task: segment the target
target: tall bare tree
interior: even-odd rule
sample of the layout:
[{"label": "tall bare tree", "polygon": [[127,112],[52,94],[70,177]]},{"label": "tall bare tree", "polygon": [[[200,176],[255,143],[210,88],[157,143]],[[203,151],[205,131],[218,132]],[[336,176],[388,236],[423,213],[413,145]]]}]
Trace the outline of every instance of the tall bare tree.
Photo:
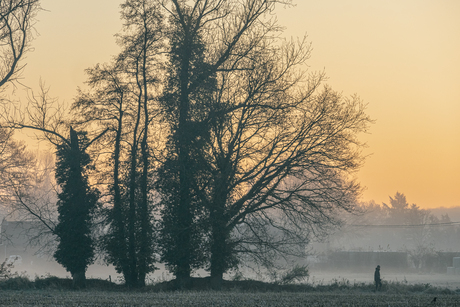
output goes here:
[{"label": "tall bare tree", "polygon": [[94,129],[101,130],[108,129],[108,133],[100,141],[94,152],[98,153],[98,165],[96,165],[97,181],[104,192],[105,203],[112,203],[112,208],[107,209],[107,223],[111,223],[111,230],[104,241],[104,249],[109,249],[108,261],[114,264],[117,269],[127,276],[129,271],[126,238],[126,183],[123,179],[126,175],[126,166],[125,157],[129,156],[126,138],[130,128],[130,124],[133,113],[129,85],[125,80],[124,73],[117,64],[112,65],[97,65],[93,68],[85,70],[88,76],[87,84],[91,90],[85,92],[80,89],[73,108],[78,115],[77,122],[78,126],[83,127],[89,125]]},{"label": "tall bare tree", "polygon": [[112,65],[98,65],[94,68],[87,70],[89,78],[90,92],[81,92],[73,107],[81,115],[81,124],[86,123],[97,129],[107,129],[111,131],[106,137],[113,147],[113,153],[108,156],[108,164],[113,166],[109,173],[110,196],[114,205],[108,211],[109,232],[106,239],[108,258],[124,276],[126,284],[131,287],[144,286],[146,275],[154,269],[154,241],[152,209],[154,203],[152,189],[152,146],[155,142],[151,136],[157,132],[150,130],[155,126],[152,122],[156,115],[156,96],[158,96],[162,68],[160,59],[163,40],[162,17],[159,13],[157,1],[130,0],[121,5],[121,15],[124,22],[124,30],[118,37],[118,43],[122,49]]},{"label": "tall bare tree", "polygon": [[[17,80],[25,64],[21,65],[20,61],[26,52],[31,49],[30,43],[33,37],[33,28],[35,21],[35,17],[40,8],[38,0],[1,0],[0,6],[0,94],[4,91],[8,83]],[[26,153],[25,145],[17,142],[12,139],[13,131],[9,129],[7,124],[5,123],[7,111],[11,102],[0,97],[0,101],[2,106],[2,111],[0,117],[0,169],[1,177],[0,190],[5,191],[6,184],[18,186],[20,178],[24,178],[26,171],[34,163],[30,153]]]},{"label": "tall bare tree", "polygon": [[166,120],[171,126],[171,136],[168,149],[169,159],[159,177],[160,191],[165,205],[163,212],[163,259],[167,262],[178,279],[187,280],[194,268],[203,264],[203,248],[205,228],[199,217],[204,217],[203,199],[200,195],[205,188],[207,172],[205,153],[210,133],[210,115],[214,106],[210,102],[215,89],[217,75],[221,70],[238,69],[239,60],[243,59],[250,52],[258,38],[252,41],[251,36],[258,31],[271,26],[270,22],[264,24],[261,17],[272,11],[276,3],[286,3],[290,1],[267,1],[251,0],[239,2],[222,0],[202,1],[172,1],[161,1],[170,19],[170,59],[168,73],[169,81],[163,100]]},{"label": "tall bare tree", "polygon": [[290,1],[247,0],[238,2],[230,1],[162,1],[171,19],[169,82],[165,92],[164,106],[166,119],[171,125],[171,138],[169,150],[172,163],[163,165],[167,170],[160,174],[160,192],[164,198],[163,224],[169,223],[163,232],[163,239],[168,238],[164,260],[171,265],[178,279],[188,279],[193,268],[203,264],[199,252],[205,257],[209,251],[211,277],[218,282],[227,270],[237,264],[237,254],[244,253],[268,260],[271,251],[279,254],[293,252],[292,245],[304,246],[312,234],[334,223],[335,209],[351,210],[354,200],[360,189],[357,183],[348,178],[361,164],[360,143],[355,134],[365,131],[370,121],[364,112],[364,106],[357,97],[345,98],[328,88],[320,90],[323,74],[307,75],[305,61],[309,58],[310,47],[305,41],[284,43],[280,36],[280,28],[270,14],[277,4],[289,4]]},{"label": "tall bare tree", "polygon": [[[7,197],[9,201],[1,200],[8,205],[8,211],[14,214],[15,218],[38,221],[40,230],[35,231],[31,239],[32,243],[44,242],[46,246],[50,242],[49,237],[53,236],[55,217],[53,207],[48,200],[52,197],[47,185],[48,171],[40,167],[39,163],[31,153],[26,151],[25,144],[12,140],[13,131],[8,123],[10,110],[14,110],[16,102],[0,97],[1,108],[0,115],[0,175],[0,193],[3,197]],[[36,15],[40,9],[40,4],[38,0],[1,0],[0,6],[0,95],[5,91],[9,83],[14,83],[18,80],[25,66],[21,61],[25,54],[32,49],[31,42],[34,37],[34,27],[36,19]],[[45,241],[41,240],[46,237]]]},{"label": "tall bare tree", "polygon": [[263,103],[259,98],[252,107],[249,98],[247,106],[237,111],[225,125],[216,126],[215,143],[213,147],[213,176],[208,201],[211,229],[211,277],[221,281],[223,273],[237,263],[237,256],[242,254],[272,266],[276,256],[293,254],[302,255],[312,236],[337,223],[335,212],[340,209],[351,210],[361,189],[357,183],[348,179],[350,174],[357,169],[362,161],[359,152],[354,150],[360,146],[355,134],[367,128],[368,120],[358,99],[347,101],[327,88],[323,92],[313,95],[307,91],[307,96],[302,95],[293,100],[270,95],[270,100]]},{"label": "tall bare tree", "polygon": [[6,83],[17,80],[25,64],[21,64],[20,61],[24,54],[31,49],[30,43],[33,38],[33,29],[36,15],[40,8],[38,0],[2,0],[0,3],[0,57],[1,61],[0,70],[0,90]]}]

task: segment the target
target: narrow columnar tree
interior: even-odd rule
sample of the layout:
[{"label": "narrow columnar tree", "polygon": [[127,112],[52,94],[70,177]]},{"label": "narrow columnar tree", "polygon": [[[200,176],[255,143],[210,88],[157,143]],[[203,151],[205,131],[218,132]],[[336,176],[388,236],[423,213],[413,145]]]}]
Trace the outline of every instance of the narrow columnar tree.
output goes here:
[{"label": "narrow columnar tree", "polygon": [[89,165],[90,161],[89,155],[85,154],[85,148],[88,142],[84,134],[80,134],[80,138],[74,130],[70,127],[70,138],[68,142],[64,142],[58,146],[56,156],[57,156],[56,167],[56,180],[62,190],[58,194],[59,199],[58,204],[58,223],[55,229],[55,233],[58,238],[58,244],[56,252],[54,254],[56,261],[62,265],[71,273],[76,287],[85,287],[85,273],[88,266],[93,262],[94,256],[94,249],[93,240],[91,236],[92,218],[92,214],[96,208],[99,192],[89,186],[86,170]]},{"label": "narrow columnar tree", "polygon": [[58,186],[57,223],[49,219],[49,214],[43,215],[46,208],[29,204],[27,198],[21,193],[16,194],[19,198],[19,204],[24,211],[38,219],[53,235],[57,236],[58,247],[54,254],[56,260],[66,268],[72,275],[75,286],[80,287],[85,286],[85,274],[87,266],[93,261],[94,247],[92,235],[93,215],[99,196],[99,192],[89,185],[88,174],[92,168],[90,157],[86,152],[89,146],[105,135],[107,129],[101,132],[89,142],[84,132],[78,133],[70,127],[70,137],[65,137],[63,131],[69,128],[60,104],[54,99],[50,98],[46,89],[42,86],[40,95],[32,95],[27,107],[20,112],[22,116],[18,119],[12,116],[8,117],[8,125],[16,129],[29,129],[42,132],[36,138],[47,140],[56,147],[56,167],[54,175]]},{"label": "narrow columnar tree", "polygon": [[204,59],[204,45],[201,39],[201,29],[196,27],[195,16],[188,15],[188,12],[182,12],[183,7],[175,7],[177,15],[171,18],[169,37],[170,47],[170,61],[168,69],[168,81],[161,102],[165,119],[169,126],[170,133],[167,139],[167,155],[159,171],[158,185],[162,200],[161,240],[162,258],[179,281],[188,281],[193,270],[202,266],[206,258],[204,245],[205,235],[204,207],[200,195],[205,181],[209,173],[205,156],[206,148],[209,144],[209,125],[206,121],[209,111],[212,94],[215,90],[215,80],[214,75],[209,73],[212,67]]}]

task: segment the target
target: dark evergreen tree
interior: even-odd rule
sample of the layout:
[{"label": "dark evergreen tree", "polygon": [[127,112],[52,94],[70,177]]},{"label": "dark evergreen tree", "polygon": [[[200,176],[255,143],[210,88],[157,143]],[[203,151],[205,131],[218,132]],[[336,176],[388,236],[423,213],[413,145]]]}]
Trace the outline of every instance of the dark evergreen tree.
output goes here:
[{"label": "dark evergreen tree", "polygon": [[205,215],[202,193],[208,179],[209,173],[205,156],[206,148],[209,144],[209,117],[211,97],[215,87],[216,81],[211,69],[204,56],[204,45],[201,39],[201,28],[195,26],[199,23],[187,8],[182,11],[176,11],[178,18],[171,18],[170,41],[170,62],[168,68],[168,82],[161,101],[166,121],[169,125],[170,131],[167,141],[167,154],[166,159],[160,168],[158,184],[162,200],[161,238],[160,243],[162,250],[162,259],[181,283],[187,282],[193,270],[204,264],[206,251],[204,243],[206,236]]},{"label": "dark evergreen tree", "polygon": [[90,164],[90,159],[89,155],[85,153],[85,148],[88,142],[84,133],[78,135],[76,131],[70,128],[70,142],[64,142],[57,147],[56,176],[56,180],[61,189],[59,194],[58,209],[59,216],[55,232],[58,238],[58,246],[54,256],[57,262],[64,266],[65,269],[71,273],[75,287],[85,287],[85,273],[88,266],[93,262],[94,256],[94,249],[93,240],[91,236],[92,226],[92,214],[96,208],[99,194],[97,190],[91,188],[88,182],[87,174],[87,170]]}]

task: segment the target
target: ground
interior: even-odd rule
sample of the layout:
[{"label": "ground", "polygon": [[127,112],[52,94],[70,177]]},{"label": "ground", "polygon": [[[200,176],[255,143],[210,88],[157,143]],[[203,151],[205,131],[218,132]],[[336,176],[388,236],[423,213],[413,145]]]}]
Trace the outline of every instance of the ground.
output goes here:
[{"label": "ground", "polygon": [[183,291],[171,291],[171,283],[163,282],[148,286],[142,290],[132,291],[110,282],[106,279],[89,280],[87,290],[71,290],[72,280],[49,277],[31,281],[15,278],[0,282],[0,306],[61,306],[65,307],[80,306],[159,306],[163,307],[176,306],[259,306],[263,307],[288,306],[431,306],[460,306],[460,276],[441,274],[417,274],[405,272],[389,272],[382,269],[383,289],[376,292],[373,283],[373,273],[353,273],[344,271],[332,273],[312,270],[305,285],[285,286],[274,283],[263,283],[247,280],[225,282],[219,292],[206,284],[207,278],[195,278],[195,290]]},{"label": "ground", "polygon": [[[428,284],[437,287],[447,288],[453,290],[460,289],[460,275],[434,274],[428,274],[401,272],[386,272],[382,268],[381,273],[381,277],[383,281],[390,282],[397,282],[411,284]],[[335,273],[318,271],[311,271],[308,282],[312,284],[329,284],[336,280],[341,281],[345,279],[352,283],[372,283],[374,271],[367,273],[353,273],[344,271]]]},{"label": "ground", "polygon": [[[186,306],[225,306],[229,307],[260,306],[266,307],[315,306],[437,306],[460,306],[460,295],[456,294],[444,295],[423,294],[365,293],[357,291],[334,291],[323,293],[298,293],[282,292],[248,293],[228,291],[170,292],[148,293],[88,291],[84,292],[73,291],[41,290],[15,291],[0,291],[0,306],[63,306],[67,307],[78,306],[159,306],[163,307]],[[432,302],[435,296],[437,300]]]}]

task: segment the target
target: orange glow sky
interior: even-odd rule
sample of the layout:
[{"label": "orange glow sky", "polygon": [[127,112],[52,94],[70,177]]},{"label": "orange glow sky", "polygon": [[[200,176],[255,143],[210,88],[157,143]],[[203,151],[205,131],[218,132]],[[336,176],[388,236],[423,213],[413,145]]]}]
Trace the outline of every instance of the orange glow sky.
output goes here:
[{"label": "orange glow sky", "polygon": [[[280,23],[286,26],[286,36],[302,37],[306,32],[314,47],[310,63],[310,70],[325,70],[331,86],[345,95],[358,94],[368,105],[368,114],[377,121],[363,138],[369,145],[365,152],[371,155],[357,175],[358,179],[366,189],[362,201],[374,200],[378,203],[385,202],[398,191],[405,194],[409,203],[415,203],[423,208],[460,206],[460,0],[328,0],[314,1],[296,0],[297,7],[285,9],[281,7],[276,11]],[[119,17],[119,5],[123,0],[42,0],[42,7],[47,10],[39,14],[36,28],[39,35],[33,43],[35,50],[27,55],[23,83],[37,90],[40,76],[51,89],[51,94],[66,102],[70,103],[75,95],[77,86],[81,86],[85,80],[84,69],[102,62],[108,62],[118,51],[113,35],[121,29]]]}]

